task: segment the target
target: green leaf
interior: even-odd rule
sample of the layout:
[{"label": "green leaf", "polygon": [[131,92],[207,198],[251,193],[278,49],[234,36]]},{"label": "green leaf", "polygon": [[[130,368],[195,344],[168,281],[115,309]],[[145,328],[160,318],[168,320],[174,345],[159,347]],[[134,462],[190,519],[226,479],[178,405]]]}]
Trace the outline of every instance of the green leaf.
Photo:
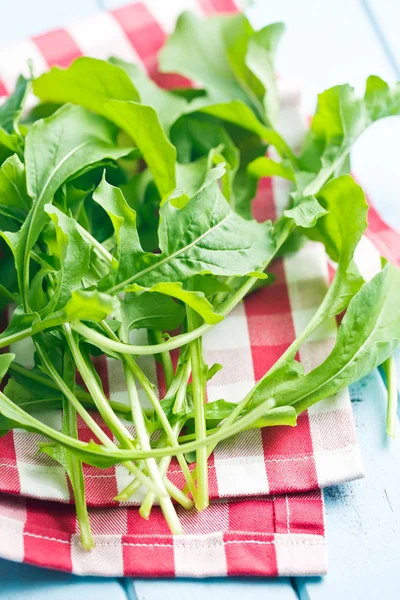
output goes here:
[{"label": "green leaf", "polygon": [[285,217],[293,219],[296,225],[300,227],[307,228],[314,227],[319,219],[328,213],[321,205],[316,198],[311,196],[311,197],[302,198],[301,202],[293,208],[284,211]]},{"label": "green leaf", "polygon": [[274,66],[274,62],[276,50],[281,37],[285,29],[284,23],[273,23],[256,32],[249,40],[246,58],[246,63],[251,71],[263,85],[263,105],[266,116],[270,125],[274,126],[277,120],[279,108],[279,100]]},{"label": "green leaf", "polygon": [[167,40],[159,56],[160,71],[179,73],[195,81],[200,82],[207,88],[218,94],[222,101],[233,98],[239,98],[246,101],[247,97],[238,82],[226,56],[226,50],[223,37],[224,18],[216,17],[205,20],[201,20],[191,13],[185,12],[178,18],[175,31]]},{"label": "green leaf", "polygon": [[98,322],[103,320],[112,313],[115,307],[115,301],[111,296],[94,290],[74,290],[64,308],[61,312],[65,315],[65,320],[69,322],[81,320],[85,320]]},{"label": "green leaf", "polygon": [[83,57],[78,59],[66,70],[56,67],[34,81],[34,91],[40,97],[48,101],[78,103],[88,109],[106,117],[115,123],[133,139],[142,153],[152,173],[161,195],[170,192],[175,186],[175,166],[176,151],[165,135],[155,108],[139,104],[139,95],[126,71],[115,64],[92,58]]},{"label": "green leaf", "polygon": [[363,377],[393,354],[400,342],[400,320],[397,308],[400,289],[400,270],[389,264],[369,282],[364,284],[351,301],[339,328],[336,343],[328,358],[318,367],[306,375],[297,371],[294,377],[287,377],[287,369],[283,368],[280,372],[265,378],[255,393],[254,400],[259,401],[272,395],[279,400],[279,404],[290,404],[295,407],[298,413],[322,399],[330,396]]},{"label": "green leaf", "polygon": [[156,111],[163,127],[167,133],[172,125],[185,111],[187,103],[186,99],[157,86],[147,75],[144,70],[134,63],[130,63],[115,57],[110,58],[111,63],[123,69],[127,74],[140,94],[140,101],[144,104],[153,107]]},{"label": "green leaf", "polygon": [[248,165],[248,172],[253,176],[257,178],[278,176],[293,182],[295,181],[295,177],[292,165],[287,161],[277,162],[270,158],[265,156],[263,157],[258,157]]},{"label": "green leaf", "polygon": [[28,380],[24,385],[19,382],[14,378],[10,378],[3,392],[16,404],[26,411],[30,413],[37,410],[53,408],[60,408],[62,401],[62,393],[46,386],[38,386],[38,384],[32,386],[32,381]]},{"label": "green leaf", "polygon": [[175,329],[181,325],[186,313],[183,308],[166,295],[159,293],[151,293],[145,292],[139,295],[133,294],[126,294],[125,300],[121,302],[121,313],[123,326],[126,332],[135,329],[145,328],[150,329],[156,329],[162,331],[167,331]]},{"label": "green leaf", "polygon": [[190,112],[200,111],[215,116],[222,120],[239,126],[258,135],[263,140],[267,143],[275,147],[279,154],[283,157],[288,158],[291,162],[295,163],[296,159],[290,148],[277,131],[264,125],[257,117],[251,109],[243,101],[235,99],[227,102],[222,102],[218,101],[212,96],[203,98],[200,98],[189,104],[187,111]]},{"label": "green leaf", "polygon": [[351,146],[372,122],[378,119],[392,115],[400,114],[399,89],[398,85],[391,90],[383,80],[374,76],[368,79],[365,95],[363,99],[356,96],[352,87],[347,84],[336,86],[325,91],[318,96],[318,105],[299,161],[301,169],[318,174],[310,185],[306,187],[305,195],[316,194],[329,177],[342,174],[344,170],[349,168],[348,157]]},{"label": "green leaf", "polygon": [[68,102],[80,105],[99,114],[106,116],[103,111],[105,102],[111,99],[126,101],[139,101],[139,94],[132,82],[124,70],[109,62],[89,57],[79,57],[66,69],[55,66],[45,73],[33,80],[33,92],[44,102],[50,102],[62,104]]},{"label": "green leaf", "polygon": [[157,113],[152,107],[133,102],[124,102],[116,100],[111,100],[105,104],[105,110],[104,114],[124,131],[135,141],[152,173],[159,192],[161,196],[171,192],[175,185],[175,172],[176,150],[166,136],[161,124]]},{"label": "green leaf", "polygon": [[55,207],[49,204],[45,206],[45,211],[50,217],[56,228],[57,244],[58,254],[60,262],[60,270],[55,293],[52,299],[52,310],[58,310],[64,306],[71,296],[71,293],[82,286],[82,280],[88,272],[89,266],[91,248],[89,243],[83,239],[77,228],[77,224],[75,220],[67,216]]},{"label": "green leaf", "polygon": [[117,245],[118,272],[116,274],[119,279],[126,279],[138,268],[137,261],[137,257],[144,261],[153,261],[153,255],[149,253],[144,253],[142,249],[137,231],[136,224],[137,218],[136,211],[131,208],[126,201],[120,189],[109,184],[106,180],[104,175],[100,184],[93,194],[93,200],[106,211],[111,220],[115,233]]},{"label": "green leaf", "polygon": [[17,154],[14,154],[6,159],[0,168],[0,213],[6,216],[17,220],[23,222],[31,206],[31,200],[27,194],[26,183],[25,169]]},{"label": "green leaf", "polygon": [[15,358],[15,354],[9,353],[2,353],[4,354],[0,354],[0,382],[2,381],[4,377],[7,373],[10,365],[13,361]]},{"label": "green leaf", "polygon": [[366,89],[364,99],[370,116],[373,121],[386,117],[400,114],[400,85],[398,83],[391,89],[387,83],[379,77],[374,75],[367,78]]},{"label": "green leaf", "polygon": [[105,157],[116,159],[126,154],[130,149],[115,146],[115,128],[104,119],[88,112],[80,107],[65,105],[49,118],[33,124],[26,137],[25,161],[28,193],[33,201],[32,207],[20,230],[16,232],[5,232],[1,234],[9,245],[13,252],[21,290],[26,297],[29,281],[29,255],[40,234],[43,226],[48,218],[43,209],[45,204],[52,202],[55,192],[68,178]]},{"label": "green leaf", "polygon": [[318,220],[315,228],[308,231],[307,235],[312,239],[323,242],[327,252],[331,259],[336,262],[342,261],[349,265],[352,259],[356,248],[367,226],[367,219],[368,205],[362,188],[355,182],[351,176],[344,175],[327,183],[321,190],[317,197],[319,203],[325,210],[324,216]]},{"label": "green leaf", "polygon": [[[184,289],[181,282],[162,282],[156,284],[150,288],[143,288],[134,284],[126,290],[129,291],[142,291],[163,294],[180,300],[197,312],[204,320],[207,324],[215,324],[221,321],[224,317],[214,311],[214,307],[207,299],[203,292],[199,291],[192,291]],[[169,327],[169,329],[173,329],[173,327]]]},{"label": "green leaf", "polygon": [[13,92],[3,103],[0,107],[0,128],[4,131],[10,134],[14,131],[15,127],[18,123],[22,112],[28,88],[28,81],[21,74],[16,82],[16,86]]},{"label": "green leaf", "polygon": [[4,340],[11,336],[17,334],[23,330],[30,328],[33,322],[37,317],[37,315],[33,313],[26,314],[22,305],[16,307],[9,322],[7,327],[0,335],[0,340]]},{"label": "green leaf", "polygon": [[144,253],[141,248],[135,226],[136,213],[127,204],[120,190],[111,186],[104,180],[94,195],[95,201],[102,205],[113,220],[119,247],[119,266],[115,285],[110,288],[107,281],[102,287],[113,293],[128,289],[132,283],[148,288],[158,283],[182,281],[194,275],[207,272],[217,275],[245,275],[257,270],[273,251],[272,229],[270,223],[259,224],[254,221],[245,221],[233,212],[222,195],[215,179],[221,169],[218,167],[210,172],[201,190],[181,209],[175,208],[170,202],[166,202],[160,210],[159,243],[161,254]]}]

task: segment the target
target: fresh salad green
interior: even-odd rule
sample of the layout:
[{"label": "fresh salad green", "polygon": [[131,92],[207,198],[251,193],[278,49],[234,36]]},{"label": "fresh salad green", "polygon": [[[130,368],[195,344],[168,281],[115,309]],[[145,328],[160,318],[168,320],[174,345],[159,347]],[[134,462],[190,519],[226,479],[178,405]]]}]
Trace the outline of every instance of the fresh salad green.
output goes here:
[{"label": "fresh salad green", "polygon": [[[349,174],[351,145],[375,120],[400,113],[400,86],[391,89],[378,76],[369,77],[364,97],[358,98],[348,84],[323,91],[300,152],[294,152],[276,129],[279,101],[273,59],[284,28],[279,22],[255,32],[244,15],[214,17],[204,21],[185,12],[159,55],[162,71],[179,73],[197,82],[194,88],[167,91],[158,87],[136,66],[113,57],[108,61],[80,57],[68,69],[55,68],[35,79],[19,78],[14,92],[0,108],[0,185],[1,263],[0,307],[10,312],[9,326],[0,335],[0,349],[30,337],[34,346],[33,369],[24,368],[9,351],[0,355],[0,377],[9,376],[0,398],[0,433],[17,427],[42,434],[49,440],[39,447],[64,467],[73,488],[83,547],[93,547],[86,504],[82,462],[101,468],[123,463],[133,480],[116,498],[126,502],[141,486],[147,491],[139,512],[147,519],[157,500],[173,534],[183,532],[172,499],[186,508],[208,506],[208,456],[219,442],[246,429],[280,425],[295,426],[298,414],[385,363],[389,392],[387,431],[393,436],[396,417],[396,375],[392,356],[400,341],[400,271],[388,263],[370,282],[364,282],[354,262],[354,252],[366,228],[368,207],[362,190]],[[333,282],[306,328],[239,404],[231,404],[229,398],[205,403],[206,383],[222,366],[204,364],[201,337],[220,322],[253,290],[272,283],[267,271],[275,257],[297,250],[306,238],[321,242],[337,267]],[[250,213],[259,177],[280,176],[291,182],[290,204],[276,222],[255,222]],[[306,375],[295,357],[300,346],[324,321],[346,310],[334,347],[325,361]],[[122,362],[129,404],[108,400],[91,357],[103,353]],[[135,357],[153,354],[162,366],[167,392],[160,400]],[[44,410],[57,407],[64,413],[61,432],[40,421]],[[172,457],[176,457],[187,484],[181,491],[166,476]],[[88,443],[78,439],[77,415],[92,429],[94,439]],[[147,330],[148,344],[133,343],[131,333],[138,329]],[[28,113],[24,107],[29,89],[40,101]],[[112,433],[116,443],[106,435],[92,411],[96,411]],[[142,408],[137,387],[143,388],[151,408]],[[126,423],[133,422],[136,435],[131,435]],[[265,155],[270,146],[279,160]],[[179,348],[176,366],[170,353]]]}]

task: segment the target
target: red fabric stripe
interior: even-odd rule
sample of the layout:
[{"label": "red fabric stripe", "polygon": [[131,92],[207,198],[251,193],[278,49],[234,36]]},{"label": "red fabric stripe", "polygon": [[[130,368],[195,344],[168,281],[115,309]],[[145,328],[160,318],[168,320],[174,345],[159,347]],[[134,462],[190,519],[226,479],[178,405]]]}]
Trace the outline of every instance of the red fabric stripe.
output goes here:
[{"label": "red fabric stripe", "polygon": [[[261,535],[257,535],[256,541],[252,533],[232,532],[224,533],[225,548],[227,564],[227,576],[278,576],[278,569],[274,541],[274,536],[266,534]],[[238,541],[248,542],[241,544]],[[256,543],[251,543],[254,539]]]},{"label": "red fabric stripe", "polygon": [[20,493],[20,482],[15,449],[13,436],[13,432],[9,431],[6,435],[0,437],[0,455],[2,464],[0,470],[0,490],[9,493]]},{"label": "red fabric stripe", "polygon": [[[172,536],[168,535],[145,535],[141,535],[139,539],[140,544],[137,537],[127,536],[122,536],[124,573],[125,576],[148,577],[152,578],[163,577],[175,577],[174,553]],[[160,513],[159,508],[154,508],[151,514]],[[151,515],[149,522],[154,520]]]},{"label": "red fabric stripe", "polygon": [[271,427],[262,429],[262,436],[270,493],[279,493],[283,491],[295,491],[300,488],[310,490],[316,489],[318,486],[308,414],[304,413],[297,418],[297,426],[293,428],[283,427]]},{"label": "red fabric stripe", "polygon": [[386,224],[379,214],[368,199],[369,204],[368,219],[368,228],[366,234],[369,239],[373,242],[378,251],[390,261],[400,266],[400,234]]},{"label": "red fabric stripe", "polygon": [[57,29],[52,31],[32,38],[49,66],[57,65],[63,67],[68,67],[73,60],[83,55],[71,36],[65,29]]},{"label": "red fabric stripe", "polygon": [[32,564],[67,571],[72,571],[72,565],[70,547],[71,535],[76,532],[76,519],[73,507],[65,504],[45,502],[31,499],[27,499],[27,516],[24,529],[24,560]]},{"label": "red fabric stripe", "polygon": [[165,88],[178,87],[191,87],[190,81],[185,78],[175,74],[163,74],[159,72],[157,54],[163,45],[166,36],[159,24],[143,3],[136,3],[112,11],[112,13],[143,63],[152,79],[159,85]]},{"label": "red fabric stripe", "polygon": [[237,7],[233,0],[199,0],[199,3],[204,12],[209,15],[220,13],[237,13],[238,11]]},{"label": "red fabric stripe", "polygon": [[3,81],[1,79],[0,82],[0,97],[7,96],[8,96],[8,91]]}]

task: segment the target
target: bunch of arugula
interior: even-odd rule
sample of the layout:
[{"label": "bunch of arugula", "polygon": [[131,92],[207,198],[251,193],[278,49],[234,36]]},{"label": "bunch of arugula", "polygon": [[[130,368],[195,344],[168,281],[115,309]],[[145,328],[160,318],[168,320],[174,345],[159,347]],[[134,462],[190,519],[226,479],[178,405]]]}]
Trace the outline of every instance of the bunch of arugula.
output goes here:
[{"label": "bunch of arugula", "polygon": [[[102,468],[121,462],[132,475],[132,481],[116,498],[126,502],[140,486],[148,490],[139,512],[147,519],[157,499],[173,534],[182,532],[172,499],[188,508],[204,509],[208,503],[207,457],[220,441],[246,429],[278,425],[295,426],[297,414],[385,363],[389,378],[388,432],[393,433],[396,413],[395,372],[391,358],[400,340],[400,272],[388,263],[370,282],[363,281],[354,262],[354,252],[367,225],[367,205],[363,191],[349,175],[351,145],[370,124],[380,118],[400,113],[400,87],[391,88],[378,77],[369,77],[364,98],[358,98],[347,84],[323,92],[300,153],[295,154],[276,129],[279,105],[273,58],[284,26],[276,23],[256,32],[243,15],[203,20],[184,12],[160,55],[160,69],[185,75],[200,84],[194,89],[165,90],[158,87],[137,67],[112,57],[108,62],[80,57],[66,70],[56,67],[31,82],[20,76],[15,91],[0,109],[0,139],[1,307],[12,313],[8,328],[0,335],[0,348],[30,337],[35,368],[25,369],[10,352],[0,356],[0,376],[10,375],[0,399],[0,433],[19,427],[48,438],[39,448],[63,465],[71,481],[84,548],[93,547],[85,498],[82,462]],[[203,360],[202,336],[223,319],[255,288],[270,282],[265,273],[275,257],[296,250],[306,238],[323,243],[328,255],[337,265],[335,277],[323,301],[306,328],[238,405],[221,400],[205,404],[206,382],[221,366],[207,366]],[[250,215],[259,177],[279,176],[291,181],[290,203],[276,222],[257,223]],[[334,348],[323,364],[305,375],[295,357],[300,346],[324,321],[346,310]],[[129,403],[109,401],[90,357],[103,353],[122,363]],[[167,391],[161,400],[135,357],[153,354],[163,367]],[[187,484],[181,491],[166,476],[172,456],[176,456]],[[42,412],[56,407],[64,412],[61,432],[41,421]],[[30,87],[41,101],[22,119],[26,95]],[[94,434],[89,444],[78,439],[78,415]],[[146,329],[148,344],[133,343],[134,330]],[[117,442],[106,435],[92,411],[97,411]],[[144,409],[139,401],[138,386],[145,392],[151,408]],[[179,348],[177,365],[172,364],[171,351]],[[131,434],[125,423],[133,422],[136,435]],[[268,146],[277,159],[266,157]],[[76,382],[78,372],[85,386]]]}]

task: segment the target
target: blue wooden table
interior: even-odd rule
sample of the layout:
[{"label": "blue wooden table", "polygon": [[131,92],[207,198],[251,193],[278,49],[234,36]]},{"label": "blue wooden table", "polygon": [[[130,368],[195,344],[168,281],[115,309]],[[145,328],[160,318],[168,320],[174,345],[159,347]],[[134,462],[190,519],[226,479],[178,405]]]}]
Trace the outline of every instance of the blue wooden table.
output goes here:
[{"label": "blue wooden table", "polygon": [[[386,393],[380,374],[376,371],[351,389],[353,405],[366,474],[365,479],[325,490],[326,518],[330,573],[324,578],[249,580],[163,580],[155,581],[116,579],[82,578],[0,560],[0,599],[69,600],[79,596],[88,600],[163,600],[237,599],[245,597],[249,600],[260,598],[279,600],[328,600],[341,597],[353,600],[383,598],[390,600],[400,597],[400,584],[397,577],[400,552],[400,436],[394,440],[386,440],[384,433]],[[288,29],[279,53],[277,69],[285,78],[298,81],[304,90],[304,105],[307,112],[312,112],[318,92],[334,84],[349,82],[361,92],[366,78],[372,72],[392,83],[400,78],[400,38],[398,34],[400,3],[394,0],[297,0],[256,0],[247,12],[257,29],[271,21],[284,20]],[[357,143],[352,156],[354,173],[370,195],[384,218],[392,225],[400,229],[400,177],[398,140],[400,136],[400,117],[375,124]],[[14,0],[2,4],[2,18],[0,22],[0,41],[4,43],[67,24],[102,8],[110,8],[124,3],[118,0]],[[152,0],[157,3],[179,0]]]}]

